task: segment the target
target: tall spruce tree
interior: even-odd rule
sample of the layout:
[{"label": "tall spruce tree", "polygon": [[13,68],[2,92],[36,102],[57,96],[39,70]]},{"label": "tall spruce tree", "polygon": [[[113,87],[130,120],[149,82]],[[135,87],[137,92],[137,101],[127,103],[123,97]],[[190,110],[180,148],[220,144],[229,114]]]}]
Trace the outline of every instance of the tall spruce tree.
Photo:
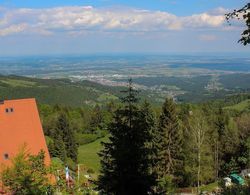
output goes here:
[{"label": "tall spruce tree", "polygon": [[62,135],[58,134],[54,139],[54,141],[53,146],[51,146],[53,150],[52,149],[52,154],[50,154],[54,157],[57,157],[61,159],[64,163],[66,160],[67,154],[66,152],[65,145],[63,141]]},{"label": "tall spruce tree", "polygon": [[97,104],[94,108],[91,114],[90,122],[89,127],[89,129],[91,133],[95,133],[100,129],[101,129],[103,121],[103,114],[102,114],[100,106]]},{"label": "tall spruce tree", "polygon": [[158,159],[157,148],[157,142],[156,144],[157,138],[157,132],[156,121],[156,117],[149,103],[150,102],[144,101],[141,107],[141,117],[142,121],[141,128],[144,129],[145,133],[146,140],[145,144],[147,148],[148,151],[147,152],[149,163],[151,163],[150,170],[155,179],[157,178],[157,163]]},{"label": "tall spruce tree", "polygon": [[62,131],[63,139],[65,145],[65,149],[66,151],[67,157],[71,158],[74,162],[77,162],[78,147],[77,144],[74,131],[70,126],[68,118],[66,114],[67,113],[61,112],[58,118],[57,127],[59,129]]},{"label": "tall spruce tree", "polygon": [[59,115],[56,123],[55,128],[53,135],[54,143],[53,150],[54,156],[61,158],[61,160],[65,161],[67,156],[69,158],[70,158],[75,162],[77,162],[78,147],[77,144],[74,131],[70,126],[68,118],[65,112],[62,111]]},{"label": "tall spruce tree", "polygon": [[163,105],[161,114],[159,120],[158,136],[157,137],[158,141],[157,145],[158,151],[158,179],[162,179],[168,175],[172,175],[177,182],[179,180],[180,172],[182,168],[183,159],[182,154],[182,135],[181,128],[179,128],[178,118],[177,116],[176,105],[172,99],[167,98]]},{"label": "tall spruce tree", "polygon": [[56,122],[54,129],[51,134],[51,136],[53,139],[53,143],[50,143],[49,145],[50,153],[53,157],[57,157],[61,159],[61,160],[65,162],[66,160],[67,155],[65,147],[65,144],[63,140],[63,133],[60,128],[59,126],[58,128],[58,122]]},{"label": "tall spruce tree", "polygon": [[109,142],[103,143],[104,149],[100,152],[101,162],[101,173],[99,179],[99,188],[104,194],[127,195],[139,194],[141,195],[148,194],[154,184],[154,178],[150,168],[151,164],[149,158],[149,149],[147,144],[150,139],[150,134],[148,131],[148,127],[145,127],[146,122],[145,121],[146,117],[142,113],[137,104],[138,100],[137,96],[137,92],[132,85],[132,80],[129,80],[128,90],[122,92],[127,95],[121,99],[123,104],[123,106],[116,111],[114,115],[113,121],[108,128],[110,135]]}]

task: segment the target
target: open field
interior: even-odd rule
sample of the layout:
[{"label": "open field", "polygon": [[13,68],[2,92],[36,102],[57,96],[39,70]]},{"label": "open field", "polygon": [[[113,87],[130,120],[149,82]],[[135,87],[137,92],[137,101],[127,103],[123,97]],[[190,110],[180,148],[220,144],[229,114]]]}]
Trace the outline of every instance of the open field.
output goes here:
[{"label": "open field", "polygon": [[94,173],[98,173],[100,169],[100,159],[97,153],[102,149],[101,143],[102,141],[106,141],[109,139],[106,137],[97,140],[91,143],[80,146],[78,152],[78,159],[80,164],[84,164],[85,165],[89,168],[93,169],[96,172]]}]

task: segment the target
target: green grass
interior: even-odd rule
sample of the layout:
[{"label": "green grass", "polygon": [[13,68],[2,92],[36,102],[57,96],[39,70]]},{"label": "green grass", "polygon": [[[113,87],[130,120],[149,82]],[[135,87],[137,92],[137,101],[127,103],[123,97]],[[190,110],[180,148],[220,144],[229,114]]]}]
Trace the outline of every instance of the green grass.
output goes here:
[{"label": "green grass", "polygon": [[[210,192],[214,191],[217,187],[218,189],[219,184],[218,186],[218,182],[214,182],[206,185],[201,185],[200,187],[200,191],[203,192],[205,191]],[[197,187],[188,187],[186,188],[179,188],[178,191],[182,191],[184,190],[190,192],[196,193],[197,191]]]},{"label": "green grass", "polygon": [[238,111],[242,111],[249,107],[250,107],[250,100],[248,99],[249,100],[245,100],[239,103],[232,106],[225,107],[225,109],[229,109]]},{"label": "green grass", "polygon": [[114,100],[114,101],[118,99],[119,98],[109,93],[105,93],[103,94],[102,94],[96,99],[100,102],[108,102],[106,101]]},{"label": "green grass", "polygon": [[89,168],[93,169],[96,172],[94,173],[99,173],[100,169],[100,159],[97,153],[102,149],[101,141],[106,141],[109,139],[106,137],[97,140],[91,143],[80,146],[78,150],[78,160],[80,164],[83,164]]},{"label": "green grass", "polygon": [[1,82],[11,86],[12,87],[31,87],[36,85],[36,82],[21,80],[11,79],[7,79],[5,80],[1,80]]},{"label": "green grass", "polygon": [[213,182],[215,183],[211,183],[207,185],[201,186],[201,191],[206,191],[211,192],[217,188],[218,186],[218,182]]}]

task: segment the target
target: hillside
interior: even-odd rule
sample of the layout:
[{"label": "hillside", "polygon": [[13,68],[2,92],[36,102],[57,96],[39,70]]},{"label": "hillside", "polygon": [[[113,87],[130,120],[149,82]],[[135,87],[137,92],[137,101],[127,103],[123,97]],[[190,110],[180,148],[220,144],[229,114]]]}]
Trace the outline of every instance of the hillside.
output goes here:
[{"label": "hillside", "polygon": [[105,102],[109,100],[114,100],[118,98],[117,95],[121,89],[117,87],[109,87],[87,81],[76,82],[72,82],[67,79],[44,79],[30,78],[15,76],[0,76],[0,99],[9,99],[24,98],[35,97],[39,103],[53,105],[57,104],[61,105],[77,107],[94,105],[97,103],[101,103]]},{"label": "hillside", "polygon": [[250,110],[250,99],[246,99],[248,100],[241,101],[240,103],[230,106],[225,107],[225,109],[235,110],[240,112],[243,111],[248,110],[246,109]]},{"label": "hillside", "polygon": [[[7,99],[28,98],[33,97],[37,99],[38,103],[43,104],[55,105],[56,104],[65,106],[82,107],[87,107],[105,103],[111,100],[117,100],[121,95],[120,91],[124,89],[124,87],[116,86],[108,86],[85,80],[72,82],[70,79],[48,79],[34,78],[19,76],[0,76],[0,99]],[[202,76],[204,77],[197,77],[188,79],[184,78],[179,79],[173,78],[163,78],[159,77],[157,81],[169,84],[168,89],[174,93],[167,93],[161,90],[141,89],[139,95],[141,99],[146,99],[154,105],[158,106],[161,105],[164,100],[167,96],[176,94],[172,91],[178,90],[179,95],[175,96],[179,102],[192,102],[194,103],[217,99],[223,99],[228,96],[245,93],[248,92],[247,88],[234,90],[234,89],[229,90],[207,91],[204,87],[210,77]],[[140,79],[133,79],[134,82],[140,84],[145,82],[151,85],[153,85],[154,80],[150,78],[142,78]],[[181,91],[185,92],[183,95]]]}]

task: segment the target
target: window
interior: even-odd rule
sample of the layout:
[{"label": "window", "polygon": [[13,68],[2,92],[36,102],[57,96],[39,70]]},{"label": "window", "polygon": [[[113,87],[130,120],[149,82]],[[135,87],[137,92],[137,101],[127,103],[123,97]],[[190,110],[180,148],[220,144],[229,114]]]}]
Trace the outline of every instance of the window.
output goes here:
[{"label": "window", "polygon": [[7,160],[9,159],[9,154],[7,153],[4,154],[4,159]]},{"label": "window", "polygon": [[10,113],[14,112],[14,108],[6,108],[5,111],[6,113]]}]

